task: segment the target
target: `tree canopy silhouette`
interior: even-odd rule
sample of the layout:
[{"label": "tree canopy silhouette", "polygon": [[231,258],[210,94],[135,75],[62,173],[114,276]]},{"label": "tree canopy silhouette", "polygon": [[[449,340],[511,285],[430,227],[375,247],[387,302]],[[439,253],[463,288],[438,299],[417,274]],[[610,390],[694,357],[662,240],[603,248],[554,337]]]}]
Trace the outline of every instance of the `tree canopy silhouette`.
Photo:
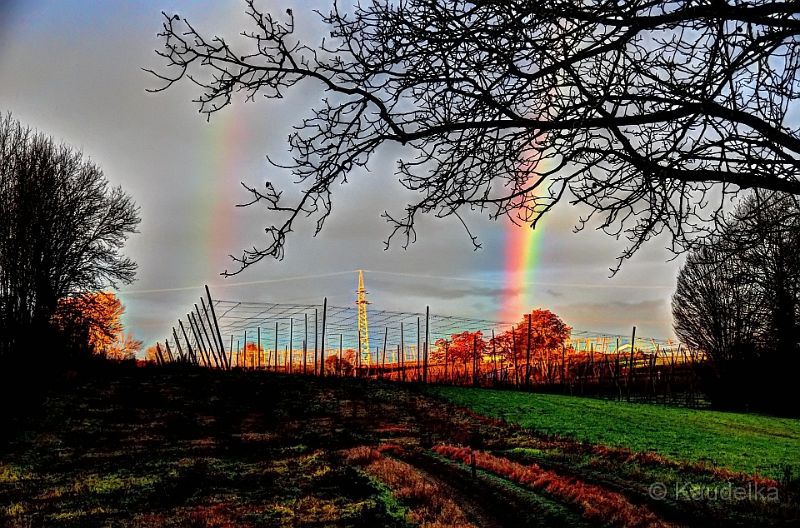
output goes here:
[{"label": "tree canopy silhouette", "polygon": [[795,376],[800,365],[800,207],[794,197],[772,193],[752,193],[737,207],[728,223],[711,244],[692,250],[679,274],[672,305],[675,330],[681,341],[708,354],[715,369],[709,388],[712,397],[725,402],[769,403],[773,408],[794,401]]},{"label": "tree canopy silhouette", "polygon": [[79,152],[23,125],[8,114],[0,119],[0,356],[19,349],[24,342],[30,343],[34,336],[38,344],[55,328],[53,318],[61,299],[132,281],[136,267],[134,262],[122,255],[121,250],[129,234],[134,233],[139,221],[138,210],[131,198],[118,187],[112,188],[99,168]]},{"label": "tree canopy silhouette", "polygon": [[403,185],[420,196],[400,214],[384,213],[390,225],[388,243],[398,235],[405,246],[416,238],[415,223],[420,214],[459,217],[476,247],[480,246],[461,215],[471,209],[532,226],[561,200],[584,206],[575,229],[590,225],[629,240],[614,270],[650,238],[666,231],[672,238],[671,250],[681,252],[717,231],[724,220],[724,209],[741,189],[758,188],[800,195],[800,137],[796,123],[788,119],[800,94],[798,78],[800,20],[798,3],[771,0],[575,2],[571,0],[431,0],[369,1],[345,7],[338,1],[322,18],[330,33],[319,43],[302,42],[295,34],[296,14],[263,12],[250,0],[245,3],[250,22],[237,43],[201,32],[179,16],[165,13],[159,55],[166,61],[162,70],[148,70],[164,82],[151,91],[160,91],[187,79],[201,90],[195,100],[201,113],[209,116],[229,105],[237,93],[252,102],[258,96],[276,99],[303,81],[318,83],[327,94],[288,138],[293,161],[287,166],[303,191],[297,201],[288,202],[269,181],[264,188],[247,187],[253,200],[276,214],[263,244],[234,257],[241,269],[266,257],[282,258],[287,235],[301,216],[315,216],[318,233],[332,208],[332,188],[357,169],[366,167],[379,147],[390,142],[406,146],[396,171]]}]

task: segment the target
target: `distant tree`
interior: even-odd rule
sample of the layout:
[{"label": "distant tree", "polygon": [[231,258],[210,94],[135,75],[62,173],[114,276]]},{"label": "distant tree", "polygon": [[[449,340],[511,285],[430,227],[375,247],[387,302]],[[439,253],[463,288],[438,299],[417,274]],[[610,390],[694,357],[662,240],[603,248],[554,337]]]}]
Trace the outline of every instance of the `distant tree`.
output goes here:
[{"label": "distant tree", "polygon": [[666,231],[673,239],[672,249],[680,252],[718,227],[722,212],[741,189],[760,188],[800,195],[800,129],[790,117],[798,111],[800,34],[795,3],[769,0],[718,2],[671,1],[577,2],[570,0],[404,0],[393,2],[336,2],[322,20],[327,27],[319,44],[303,42],[295,35],[295,13],[263,12],[246,0],[251,25],[235,43],[200,31],[177,15],[164,14],[161,55],[166,68],[151,72],[164,83],[152,91],[159,91],[185,80],[200,88],[195,101],[207,117],[229,105],[239,93],[245,99],[280,98],[304,80],[327,91],[288,139],[293,160],[287,166],[302,189],[299,199],[290,203],[270,182],[262,189],[249,187],[253,203],[263,204],[277,216],[262,246],[246,250],[237,261],[241,269],[266,257],[282,258],[286,239],[300,217],[315,216],[318,231],[332,209],[332,191],[357,169],[366,168],[382,144],[402,144],[406,155],[395,172],[404,186],[419,195],[400,216],[386,213],[391,239],[398,234],[405,245],[415,240],[418,215],[453,216],[464,222],[463,212],[477,210],[532,226],[561,199],[585,206],[587,214],[576,221],[580,229],[590,220],[612,236],[626,235],[629,241],[619,263],[652,237]]},{"label": "distant tree", "polygon": [[132,200],[119,188],[111,188],[101,170],[79,152],[23,125],[8,114],[0,119],[0,357],[17,350],[34,335],[40,340],[52,333],[50,325],[62,299],[132,281],[136,265],[121,254],[122,247],[139,222],[138,211]]},{"label": "distant tree", "polygon": [[136,354],[142,349],[143,343],[124,331],[121,318],[124,313],[124,307],[118,297],[113,292],[94,292],[59,299],[57,308],[52,320],[53,325],[61,334],[65,343],[72,345],[72,349],[78,351],[87,349],[96,355],[116,360],[125,360],[134,359]]},{"label": "distant tree", "polygon": [[515,369],[515,379],[525,381],[526,376],[532,381],[543,381],[552,382],[555,371],[551,368],[555,365],[556,357],[561,353],[561,348],[569,338],[571,334],[571,328],[567,325],[555,314],[549,310],[543,309],[534,309],[529,314],[525,314],[519,322],[511,329],[497,337],[498,342],[507,360],[513,364]]},{"label": "distant tree", "polygon": [[136,355],[143,349],[143,342],[134,338],[131,332],[129,332],[120,333],[117,338],[106,350],[105,354],[106,358],[119,361],[127,361],[136,359]]},{"label": "distant tree", "polygon": [[711,395],[719,403],[766,403],[776,408],[794,393],[795,379],[800,368],[800,207],[794,197],[783,194],[754,192],[737,207],[726,226],[712,245],[703,246],[691,252],[679,274],[672,305],[675,332],[684,343],[706,353],[713,362],[714,372],[707,385]]},{"label": "distant tree", "polygon": [[461,363],[463,366],[463,375],[465,380],[471,378],[471,366],[476,354],[480,361],[485,352],[487,344],[481,331],[465,331],[460,333],[452,335],[449,341],[448,350],[448,356],[454,365]]}]

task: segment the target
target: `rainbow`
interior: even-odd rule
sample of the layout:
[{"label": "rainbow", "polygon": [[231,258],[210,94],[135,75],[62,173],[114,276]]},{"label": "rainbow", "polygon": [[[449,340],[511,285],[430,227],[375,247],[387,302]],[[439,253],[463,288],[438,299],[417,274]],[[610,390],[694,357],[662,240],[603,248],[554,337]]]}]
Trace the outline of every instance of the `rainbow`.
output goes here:
[{"label": "rainbow", "polygon": [[201,159],[202,164],[196,168],[196,176],[199,180],[195,187],[199,226],[196,232],[198,238],[195,242],[198,260],[195,265],[199,267],[198,271],[202,277],[212,277],[218,275],[224,268],[230,269],[236,265],[227,258],[228,253],[237,254],[240,248],[230,247],[236,228],[233,207],[249,198],[236,191],[242,189],[239,183],[242,179],[240,146],[246,133],[242,125],[237,106],[233,104],[227,111],[216,113],[206,127],[204,142],[207,146],[205,150],[206,156]]},{"label": "rainbow", "polygon": [[527,313],[534,308],[534,288],[535,272],[538,265],[542,247],[543,235],[543,223],[540,219],[536,229],[532,229],[529,223],[522,222],[519,226],[508,220],[505,241],[505,252],[503,273],[504,295],[499,316],[500,320],[506,322],[518,322]]}]

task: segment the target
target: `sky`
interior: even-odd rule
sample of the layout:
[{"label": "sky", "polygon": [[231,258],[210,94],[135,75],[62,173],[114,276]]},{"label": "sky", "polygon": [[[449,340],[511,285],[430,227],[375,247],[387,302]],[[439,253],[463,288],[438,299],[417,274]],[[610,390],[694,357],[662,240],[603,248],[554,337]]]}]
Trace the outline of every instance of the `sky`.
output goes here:
[{"label": "sky", "polygon": [[[291,190],[291,180],[266,162],[267,154],[278,160],[287,158],[287,134],[323,94],[314,83],[303,83],[281,100],[237,101],[207,122],[191,101],[198,93],[187,83],[155,95],[145,91],[159,83],[141,68],[159,68],[162,64],[155,54],[163,12],[180,14],[201,31],[232,37],[246,27],[244,0],[190,1],[0,1],[0,112],[11,111],[17,119],[77,148],[99,165],[112,185],[121,185],[141,207],[141,224],[126,246],[126,254],[138,263],[137,281],[119,289],[126,311],[123,322],[146,346],[165,337],[174,323],[198,299],[207,283],[217,299],[312,304],[327,296],[330,304],[346,306],[354,302],[357,269],[363,269],[372,307],[389,310],[424,311],[426,304],[437,314],[505,320],[510,309],[550,308],[575,329],[627,335],[635,324],[638,336],[673,338],[670,300],[682,258],[672,259],[663,237],[652,240],[611,278],[609,270],[626,243],[591,229],[575,234],[572,228],[582,210],[562,201],[537,229],[528,255],[509,257],[531,235],[510,223],[468,214],[471,229],[479,236],[483,248],[476,252],[456,219],[422,220],[417,243],[405,250],[397,243],[383,250],[390,228],[380,216],[383,211],[402,213],[408,196],[394,174],[397,152],[386,148],[372,161],[370,173],[358,173],[335,191],[333,212],[321,234],[313,238],[310,223],[290,235],[284,261],[265,260],[228,279],[219,273],[236,267],[229,255],[261,243],[269,217],[258,207],[236,208],[249,198],[239,182],[261,186],[267,179]],[[325,9],[328,1],[265,1],[259,4],[266,9],[293,9],[300,32],[315,41],[323,33],[313,9]]]}]

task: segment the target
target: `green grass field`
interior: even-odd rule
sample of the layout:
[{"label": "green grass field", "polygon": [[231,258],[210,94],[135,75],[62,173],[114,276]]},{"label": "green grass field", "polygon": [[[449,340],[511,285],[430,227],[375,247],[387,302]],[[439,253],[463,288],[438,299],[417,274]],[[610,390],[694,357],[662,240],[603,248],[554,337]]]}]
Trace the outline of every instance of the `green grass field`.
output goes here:
[{"label": "green grass field", "polygon": [[784,466],[791,466],[795,477],[800,471],[800,420],[751,414],[669,407],[651,404],[639,404],[570,396],[454,387],[437,387],[429,389],[432,394],[485,415],[496,417],[541,433],[638,451],[650,451],[677,461],[703,462],[741,472],[781,478]]}]

